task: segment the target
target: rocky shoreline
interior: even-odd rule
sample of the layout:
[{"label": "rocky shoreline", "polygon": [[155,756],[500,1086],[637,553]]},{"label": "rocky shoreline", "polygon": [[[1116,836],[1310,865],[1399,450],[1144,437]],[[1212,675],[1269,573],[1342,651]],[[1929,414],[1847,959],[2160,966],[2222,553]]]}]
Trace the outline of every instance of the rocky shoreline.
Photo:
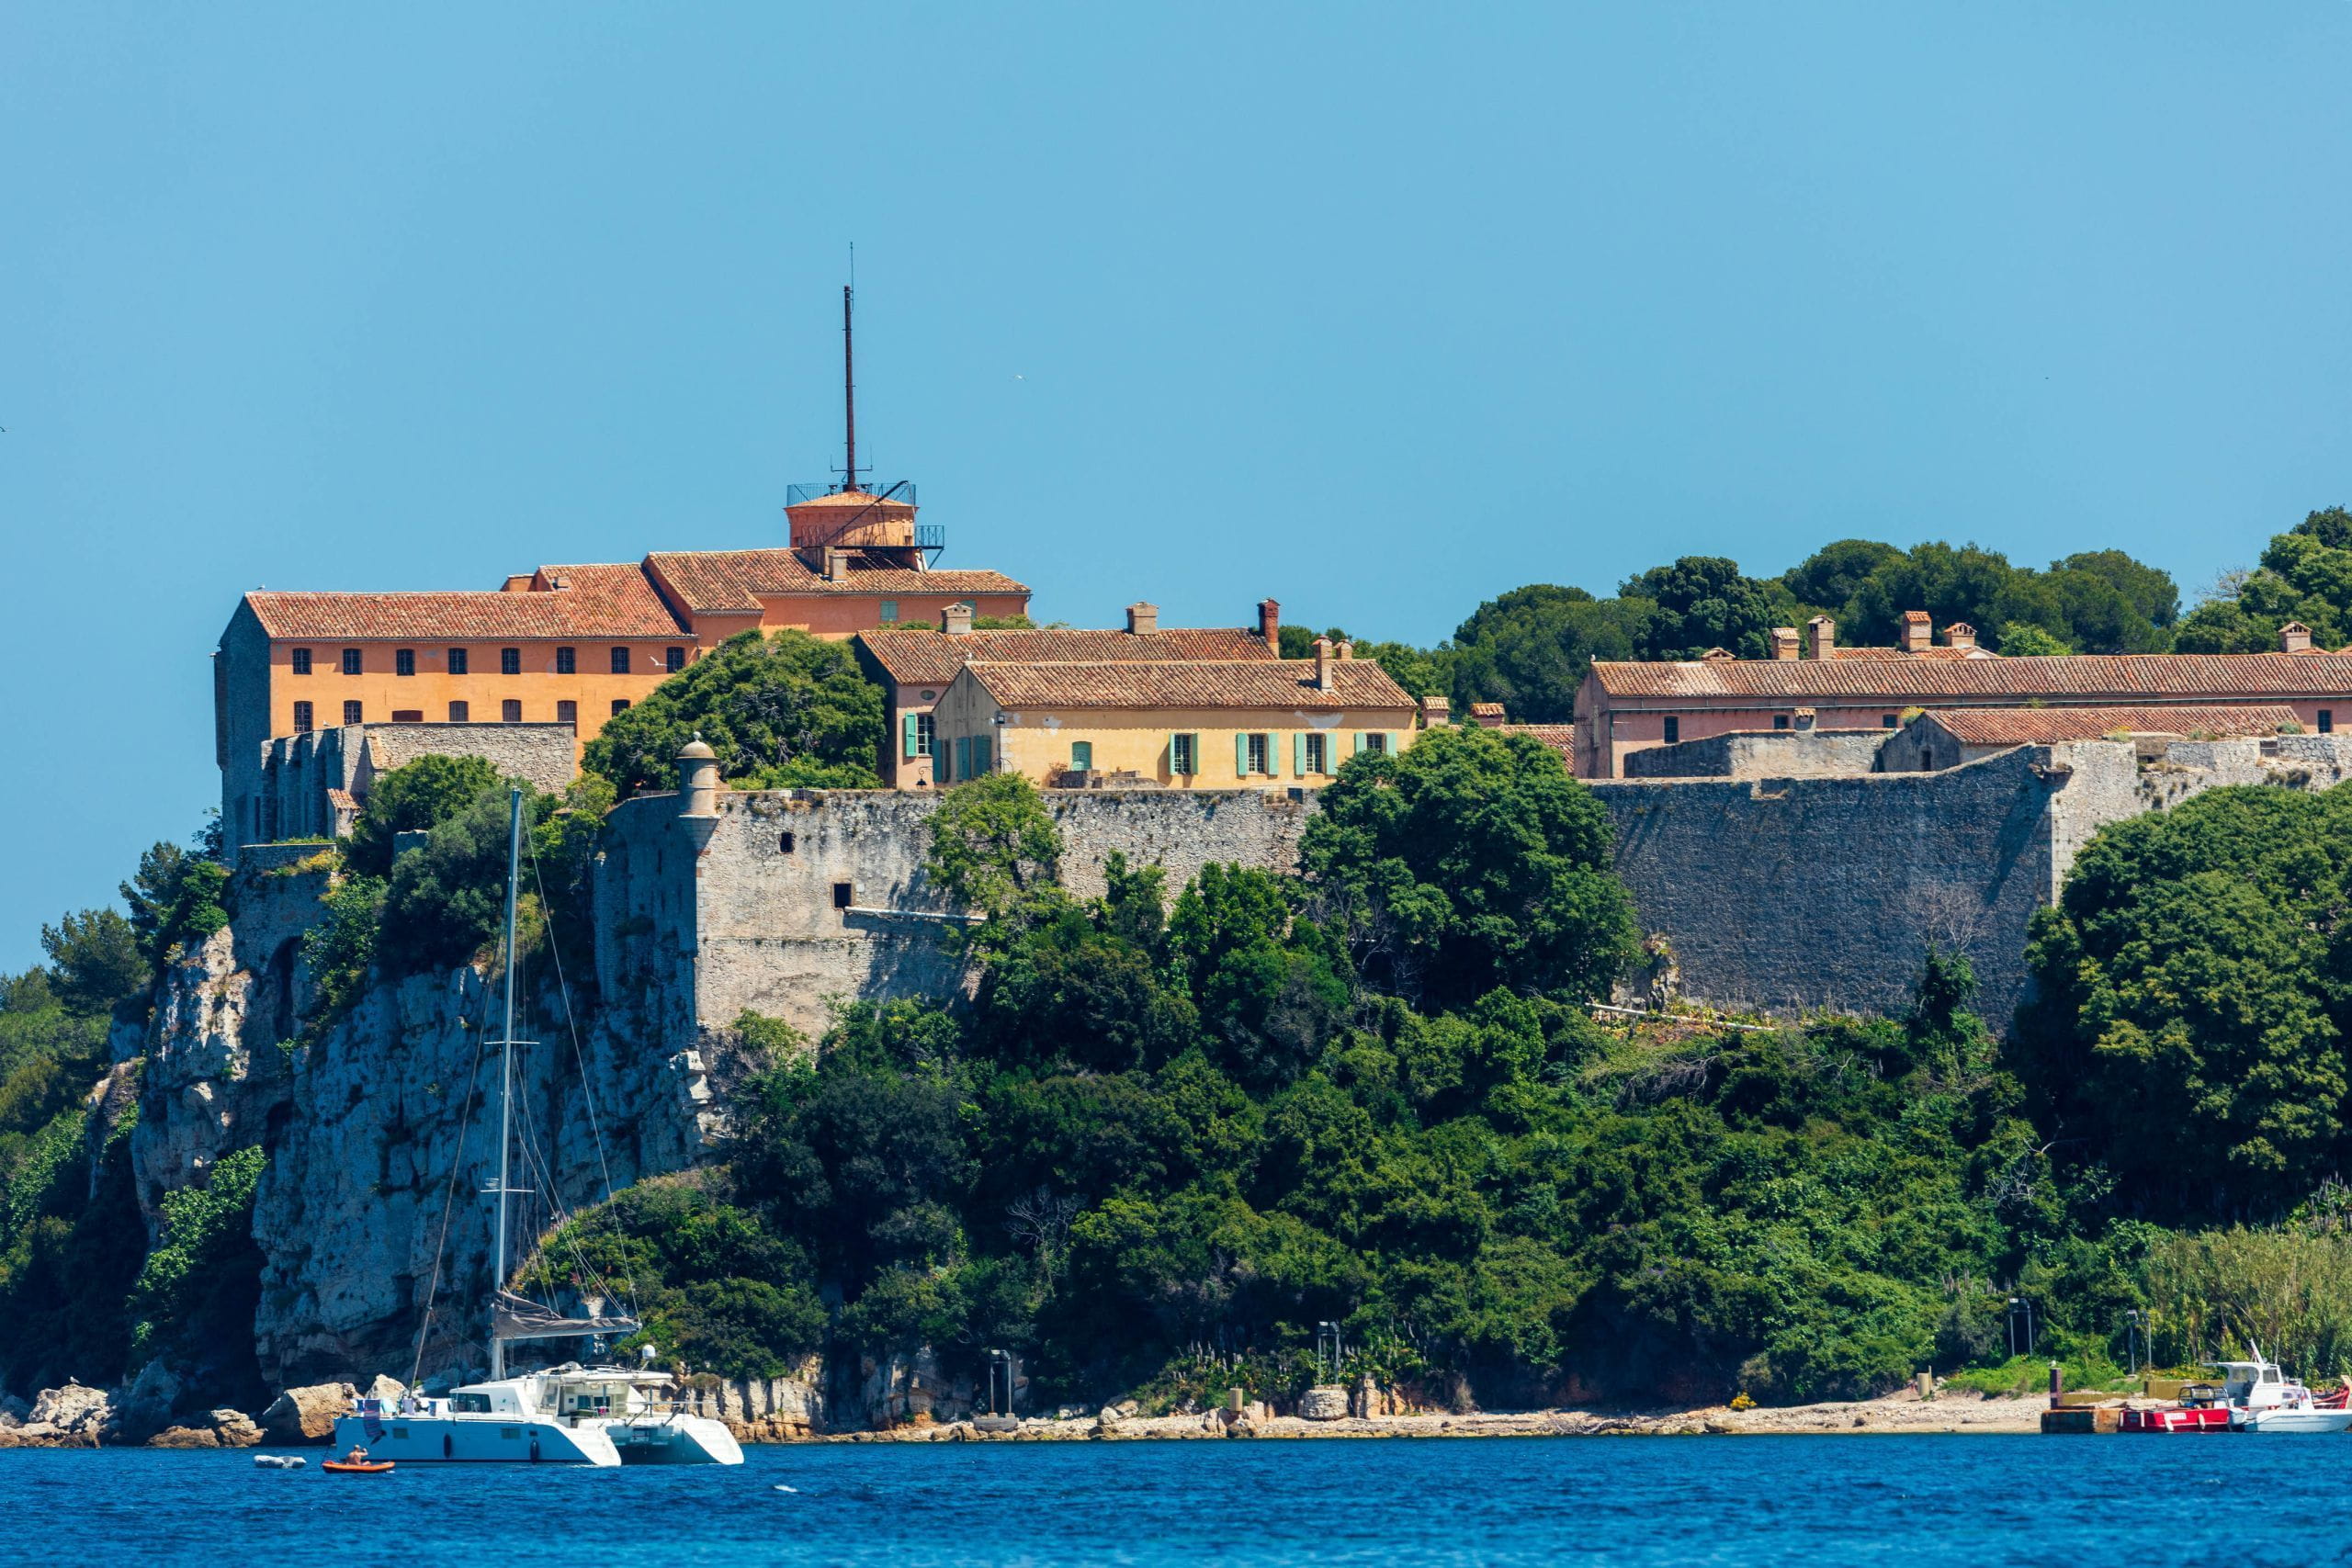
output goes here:
[{"label": "rocky shoreline", "polygon": [[[828,1432],[811,1418],[811,1403],[761,1384],[733,1383],[698,1392],[688,1403],[722,1421],[745,1443],[861,1443],[1538,1437],[1681,1437],[1789,1434],[2010,1433],[2036,1431],[2047,1397],[1989,1398],[1952,1391],[1925,1400],[1910,1390],[1881,1399],[1789,1406],[1623,1413],[1559,1409],[1517,1412],[1352,1414],[1310,1396],[1300,1403],[1306,1413],[1278,1414],[1263,1403],[1239,1403],[1214,1412],[1145,1416],[1126,1401],[1088,1414],[939,1420],[923,1412],[882,1429]],[[283,1392],[257,1418],[230,1408],[171,1415],[156,1405],[152,1390],[107,1391],[73,1383],[42,1392],[30,1403],[0,1397],[0,1449],[130,1446],[186,1449],[324,1445],[332,1439],[334,1420],[358,1394],[395,1401],[405,1390],[390,1378],[378,1377],[364,1390],[347,1382],[313,1385]]]}]

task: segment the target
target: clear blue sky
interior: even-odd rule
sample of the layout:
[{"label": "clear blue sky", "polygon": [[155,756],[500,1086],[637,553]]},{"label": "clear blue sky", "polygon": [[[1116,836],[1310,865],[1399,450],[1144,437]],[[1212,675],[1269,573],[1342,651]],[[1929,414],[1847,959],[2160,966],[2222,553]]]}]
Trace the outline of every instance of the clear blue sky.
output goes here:
[{"label": "clear blue sky", "polygon": [[2312,507],[2352,499],[2350,6],[392,6],[16,3],[0,14],[0,600],[12,647],[11,766],[0,769],[0,966],[31,962],[40,921],[107,895],[147,840],[188,833],[216,797],[207,654],[244,589],[488,586],[534,564],[780,541],[784,487],[837,461],[838,285],[857,243],[865,449],[949,528],[948,564],[1001,567],[1034,585],[1040,615],[1098,625],[1148,595],[1170,623],[1239,623],[1270,592],[1296,618],[1429,642],[1491,594],[1535,580],[1609,591],[1626,571],[1695,551],[1774,572],[1835,536],[1973,539],[2028,562],[2120,544],[2197,586]]}]

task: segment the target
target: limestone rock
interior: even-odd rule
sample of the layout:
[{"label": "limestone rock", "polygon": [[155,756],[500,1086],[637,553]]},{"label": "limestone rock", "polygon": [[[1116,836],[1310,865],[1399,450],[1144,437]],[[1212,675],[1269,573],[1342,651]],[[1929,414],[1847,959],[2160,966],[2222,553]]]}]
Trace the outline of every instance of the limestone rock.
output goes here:
[{"label": "limestone rock", "polygon": [[48,1427],[62,1438],[95,1443],[114,1423],[109,1393],[69,1381],[64,1387],[41,1391],[35,1398],[20,1433],[29,1434],[30,1427]]},{"label": "limestone rock", "polygon": [[20,1426],[28,1418],[30,1407],[28,1403],[12,1394],[0,1393],[0,1427],[11,1427]]},{"label": "limestone rock", "polygon": [[382,1401],[389,1404],[394,1404],[408,1393],[408,1386],[387,1375],[379,1373],[366,1388],[359,1390],[359,1396]]},{"label": "limestone rock", "polygon": [[1300,1398],[1297,1414],[1304,1419],[1317,1421],[1339,1420],[1350,1415],[1348,1390],[1339,1386],[1327,1385],[1309,1388]]},{"label": "limestone rock", "polygon": [[336,1382],[286,1389],[263,1414],[260,1426],[270,1441],[282,1444],[326,1444],[333,1437],[334,1418],[347,1412],[357,1393],[351,1383]]},{"label": "limestone rock", "polygon": [[264,1439],[263,1430],[250,1416],[237,1410],[222,1407],[209,1411],[208,1419],[220,1447],[251,1447],[259,1445]]},{"label": "limestone rock", "polygon": [[160,1358],[146,1364],[116,1401],[119,1434],[123,1440],[134,1443],[143,1441],[171,1424],[171,1416],[185,1387],[183,1380]]},{"label": "limestone rock", "polygon": [[175,1426],[164,1429],[149,1439],[146,1446],[160,1449],[217,1448],[221,1446],[214,1429],[209,1427]]}]

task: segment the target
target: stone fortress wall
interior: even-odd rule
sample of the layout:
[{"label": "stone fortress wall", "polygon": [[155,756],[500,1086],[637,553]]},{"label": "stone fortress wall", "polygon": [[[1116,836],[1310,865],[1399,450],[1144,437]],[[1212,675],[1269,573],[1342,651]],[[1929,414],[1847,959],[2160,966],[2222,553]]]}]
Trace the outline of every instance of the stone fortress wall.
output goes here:
[{"label": "stone fortress wall", "polygon": [[[921,792],[793,790],[714,793],[707,815],[695,812],[689,793],[644,795],[621,805],[607,821],[597,887],[599,985],[606,1002],[640,1012],[644,1037],[707,1044],[746,1010],[782,1019],[813,1036],[823,1031],[832,1002],[955,994],[968,978],[945,933],[956,917],[923,871],[929,820],[941,797]],[[1064,884],[1082,897],[1103,891],[1102,866],[1113,852],[1165,868],[1170,896],[1211,861],[1286,871],[1295,866],[1300,835],[1313,808],[1312,791],[1047,791],[1046,797],[1065,842]]]},{"label": "stone fortress wall", "polygon": [[[1902,1011],[1928,945],[1967,954],[1980,979],[1979,1009],[1999,1031],[2026,992],[2025,946],[2032,910],[2053,900],[2075,857],[2099,826],[2233,783],[2322,789],[2352,775],[2352,740],[2329,735],[2207,742],[2094,741],[2025,747],[1939,772],[1873,773],[1857,735],[1826,732],[1810,753],[1800,736],[1691,754],[1722,775],[1589,782],[1615,824],[1617,868],[1672,975],[1662,994],[1765,1013]],[[699,1073],[745,1010],[781,1018],[814,1037],[835,1002],[957,994],[971,982],[947,935],[956,918],[922,867],[937,795],[909,791],[711,791],[700,811],[690,794],[650,795],[622,805],[608,822],[598,886],[598,974],[606,1005],[632,1016],[621,1033],[666,1045],[677,1071]],[[1170,896],[1209,861],[1293,870],[1314,791],[1046,792],[1066,842],[1065,881],[1080,895],[1099,894],[1110,852],[1165,867]],[[1791,764],[1777,777],[1758,771],[1768,761]]]}]

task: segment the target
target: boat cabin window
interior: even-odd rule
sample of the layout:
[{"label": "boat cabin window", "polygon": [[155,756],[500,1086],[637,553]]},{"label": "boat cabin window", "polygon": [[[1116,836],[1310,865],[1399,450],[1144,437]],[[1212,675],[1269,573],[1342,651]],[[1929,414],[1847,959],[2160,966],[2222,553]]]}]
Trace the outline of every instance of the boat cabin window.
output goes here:
[{"label": "boat cabin window", "polygon": [[451,1394],[451,1408],[458,1413],[469,1413],[485,1414],[490,1412],[491,1406],[489,1396],[484,1393],[461,1392]]},{"label": "boat cabin window", "polygon": [[2266,1366],[2260,1370],[2259,1381],[2266,1383],[2275,1383],[2281,1381],[2281,1373],[2278,1368]]}]

